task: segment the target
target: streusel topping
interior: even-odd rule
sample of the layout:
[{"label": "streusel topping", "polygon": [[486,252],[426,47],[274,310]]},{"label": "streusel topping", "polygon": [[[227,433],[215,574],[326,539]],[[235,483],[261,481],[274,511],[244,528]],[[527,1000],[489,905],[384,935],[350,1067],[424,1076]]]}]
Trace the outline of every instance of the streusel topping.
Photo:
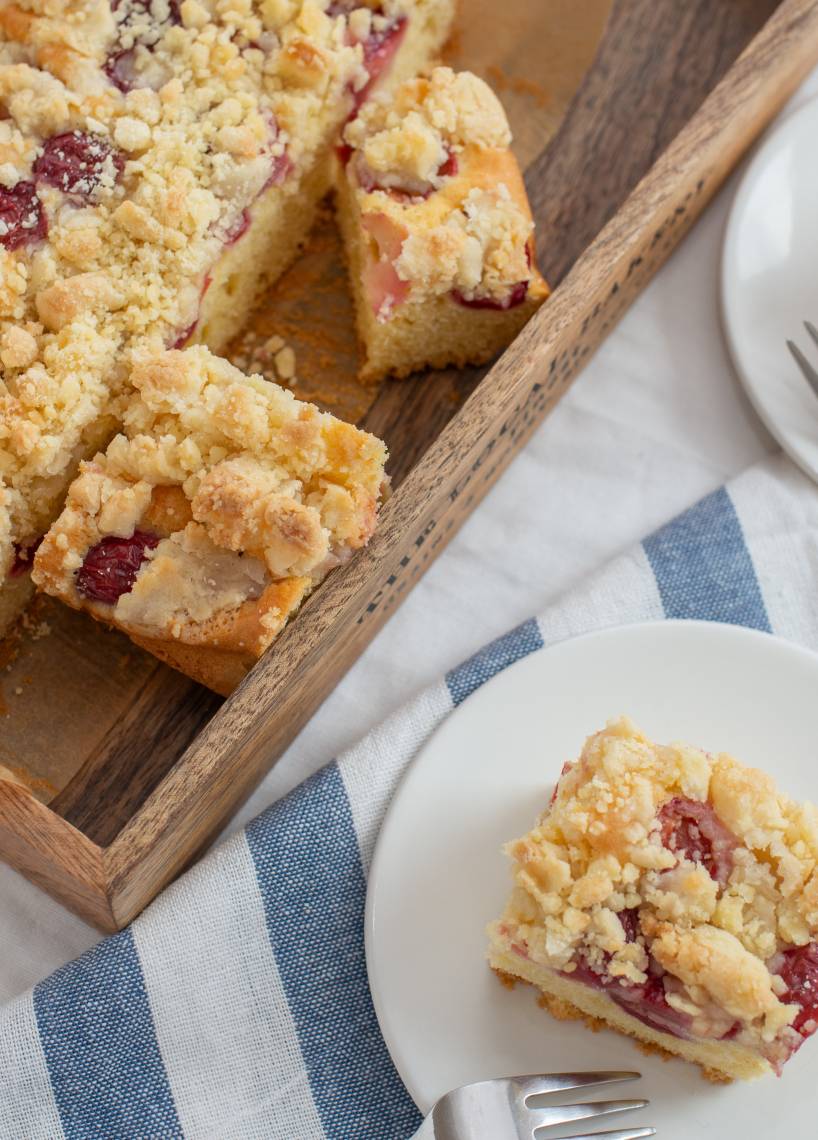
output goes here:
[{"label": "streusel topping", "polygon": [[439,170],[450,154],[462,152],[467,145],[483,148],[507,148],[511,141],[511,132],[501,103],[485,83],[469,71],[457,73],[447,67],[437,67],[429,77],[406,81],[389,101],[375,95],[345,129],[345,141],[359,151],[363,160],[384,188],[392,185],[402,188],[411,180],[439,185],[442,181]]}]

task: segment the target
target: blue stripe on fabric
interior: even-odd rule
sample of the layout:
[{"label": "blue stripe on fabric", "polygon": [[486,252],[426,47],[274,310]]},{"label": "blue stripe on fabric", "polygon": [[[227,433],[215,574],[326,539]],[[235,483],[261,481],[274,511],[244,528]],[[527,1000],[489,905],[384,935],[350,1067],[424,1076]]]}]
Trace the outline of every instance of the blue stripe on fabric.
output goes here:
[{"label": "blue stripe on fabric", "polygon": [[158,1045],[143,976],[132,934],[128,930],[108,939],[37,986],[34,991],[34,1009],[43,1052],[66,1140],[176,1140],[183,1137]]},{"label": "blue stripe on fabric", "polygon": [[364,945],[365,878],[348,798],[337,765],[333,763],[310,778],[248,826],[246,833],[264,904],[268,933],[298,1037],[317,1111],[329,1140],[401,1140],[418,1128],[421,1118],[393,1066],[378,1025],[367,980]]},{"label": "blue stripe on fabric", "polygon": [[711,494],[645,540],[643,545],[656,579],[666,617],[709,620],[740,625],[771,632],[771,626],[750,554],[746,545],[740,521],[728,492],[723,488]]},{"label": "blue stripe on fabric", "polygon": [[491,678],[518,660],[543,647],[543,641],[537,621],[532,618],[486,646],[446,675],[446,682],[455,707]]}]

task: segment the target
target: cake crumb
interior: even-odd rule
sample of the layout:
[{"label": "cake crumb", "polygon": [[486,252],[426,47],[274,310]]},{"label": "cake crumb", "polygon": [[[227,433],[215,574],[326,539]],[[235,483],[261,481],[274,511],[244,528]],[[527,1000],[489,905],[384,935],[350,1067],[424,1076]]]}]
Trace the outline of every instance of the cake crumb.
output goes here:
[{"label": "cake crumb", "polygon": [[298,382],[296,371],[296,354],[294,348],[278,333],[262,338],[250,332],[243,336],[237,350],[231,353],[230,358],[233,364],[246,372],[259,374],[266,380],[291,388],[297,387]]},{"label": "cake crumb", "polygon": [[274,360],[277,373],[280,378],[286,381],[291,381],[295,375],[295,366],[296,360],[294,350],[289,346],[285,346],[276,353]]}]

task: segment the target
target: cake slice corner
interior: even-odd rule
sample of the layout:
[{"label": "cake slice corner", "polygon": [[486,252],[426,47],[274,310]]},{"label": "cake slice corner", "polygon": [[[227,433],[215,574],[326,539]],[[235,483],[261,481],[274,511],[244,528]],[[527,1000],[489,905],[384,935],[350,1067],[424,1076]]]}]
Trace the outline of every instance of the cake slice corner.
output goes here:
[{"label": "cake slice corner", "polygon": [[247,376],[203,347],[146,353],[130,374],[135,393],[125,412],[124,428],[101,453],[83,464],[69,490],[63,511],[45,535],[34,560],[33,579],[38,588],[122,631],[161,659],[224,695],[235,687],[325,575],[367,543],[374,530],[385,477],[386,448],[379,439],[293,397],[289,391],[255,376]]},{"label": "cake slice corner", "polygon": [[533,222],[521,173],[510,147],[510,132],[504,110],[489,86],[475,75],[438,66],[428,76],[409,79],[386,97],[375,96],[347,126],[339,156],[336,202],[356,308],[357,327],[364,354],[360,377],[365,380],[407,375],[420,369],[473,364],[487,361],[509,343],[547,297],[549,290],[535,264]]}]

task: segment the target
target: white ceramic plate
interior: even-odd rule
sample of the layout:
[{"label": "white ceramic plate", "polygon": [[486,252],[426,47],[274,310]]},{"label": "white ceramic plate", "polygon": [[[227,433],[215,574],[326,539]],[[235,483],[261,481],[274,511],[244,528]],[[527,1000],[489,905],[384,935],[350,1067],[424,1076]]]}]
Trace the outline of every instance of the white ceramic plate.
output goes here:
[{"label": "white ceramic plate", "polygon": [[818,481],[818,402],[786,349],[786,339],[794,340],[818,366],[818,350],[802,326],[805,319],[818,325],[818,100],[814,99],[782,121],[762,145],[747,169],[732,205],[723,248],[721,287],[723,321],[733,362],[757,413],[784,449],[808,474]]},{"label": "white ceramic plate", "polygon": [[712,751],[730,751],[745,762],[772,772],[785,792],[818,800],[818,656],[771,636],[731,626],[694,622],[662,622],[617,628],[565,642],[521,660],[471,695],[436,732],[404,777],[383,826],[371,872],[367,908],[367,961],[376,1010],[392,1057],[411,1094],[424,1111],[449,1088],[491,1076],[579,1069],[633,1069],[643,1072],[643,1081],[623,1087],[623,1095],[649,1097],[651,1108],[607,1126],[653,1123],[662,1140],[769,1140],[770,1136],[814,1137],[818,1039],[808,1042],[786,1067],[785,1077],[726,1087],[707,1084],[692,1065],[642,1055],[630,1040],[608,1031],[594,1034],[577,1023],[559,1023],[537,1007],[534,989],[522,985],[508,992],[485,964],[485,925],[500,913],[511,881],[500,845],[528,830],[545,804],[564,761],[576,756],[587,734],[624,712],[658,741],[686,740]]}]

